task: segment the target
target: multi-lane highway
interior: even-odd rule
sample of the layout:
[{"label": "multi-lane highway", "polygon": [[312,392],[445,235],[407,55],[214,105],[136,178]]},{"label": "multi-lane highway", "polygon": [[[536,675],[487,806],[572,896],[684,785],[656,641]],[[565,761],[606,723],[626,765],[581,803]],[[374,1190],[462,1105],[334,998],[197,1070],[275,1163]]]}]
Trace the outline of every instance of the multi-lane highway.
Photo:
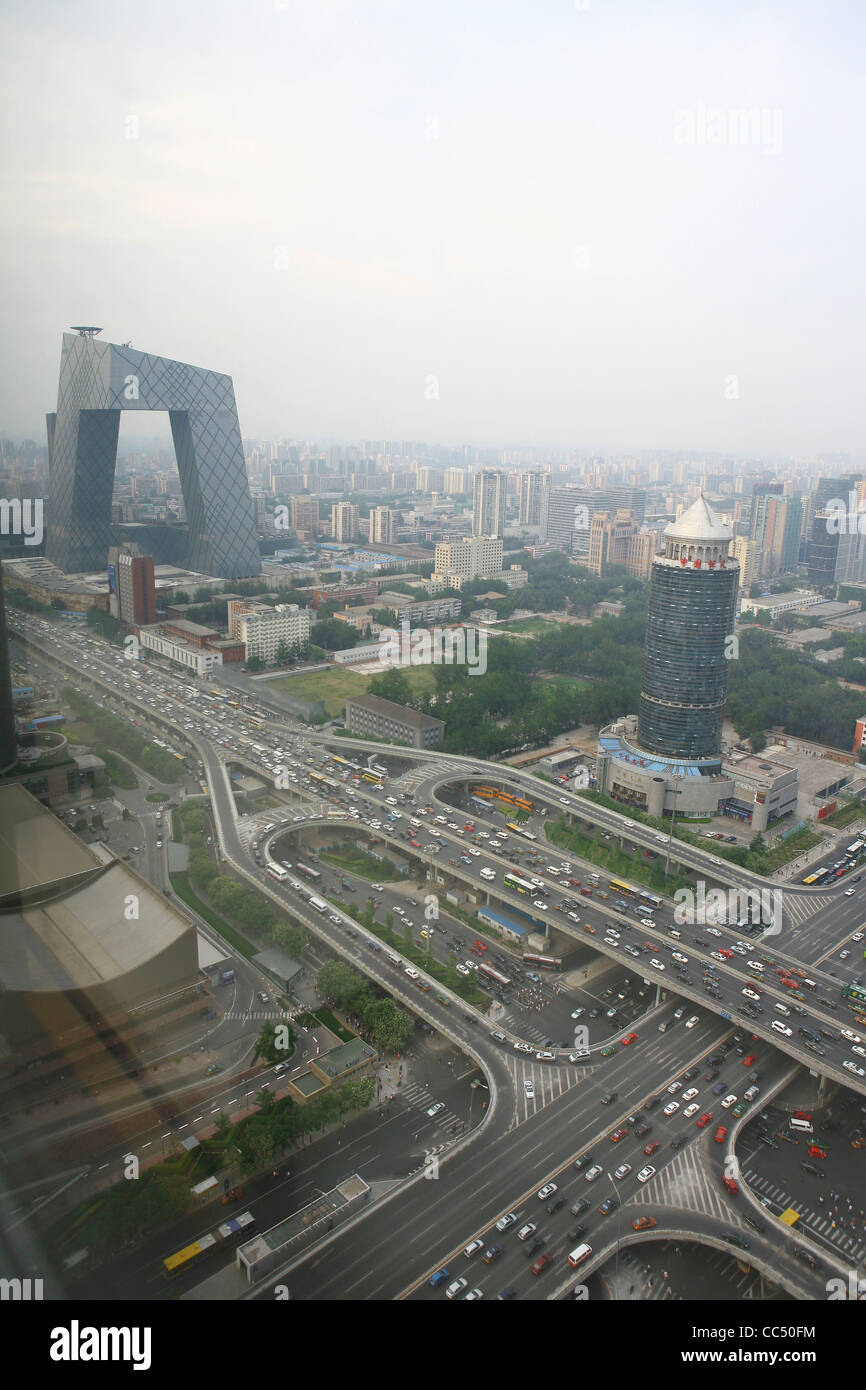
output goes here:
[{"label": "multi-lane highway", "polygon": [[[316,934],[475,1057],[489,1078],[491,1099],[483,1126],[454,1148],[435,1183],[418,1177],[358,1225],[339,1234],[339,1260],[328,1245],[305,1261],[303,1296],[380,1298],[423,1288],[426,1270],[462,1252],[454,1237],[477,1230],[485,1241],[507,1202],[521,1215],[540,1206],[532,1191],[563,1173],[581,1146],[601,1144],[621,1123],[627,1130],[614,1168],[631,1167],[612,1181],[620,1207],[598,1217],[606,1251],[627,1214],[687,1151],[707,1139],[703,1129],[659,1168],[638,1188],[629,1116],[730,1035],[735,1020],[753,1031],[764,1069],[786,1066],[773,1044],[814,1070],[864,1091],[862,1078],[844,1065],[858,1044],[841,1035],[847,1013],[838,999],[840,982],[854,976],[854,937],[863,908],[856,895],[788,889],[782,931],[762,943],[728,928],[676,924],[671,904],[640,918],[633,905],[586,899],[560,886],[565,861],[577,878],[593,870],[545,846],[543,810],[593,822],[656,853],[658,837],[614,814],[508,770],[442,754],[430,755],[310,733],[261,708],[260,754],[249,746],[247,718],[236,710],[213,707],[165,670],[127,679],[131,665],[85,633],[56,644],[54,625],[28,619],[26,630],[33,654],[50,666],[77,673],[80,688],[97,692],[149,727],[168,728],[179,745],[195,751],[210,799],[220,852],[237,870],[290,906]],[[577,1066],[559,1053],[540,1070],[569,1079],[545,1092],[543,1105],[529,1105],[518,1021],[512,1016],[494,1039],[473,1008],[418,991],[399,964],[363,946],[364,931],[341,908],[317,914],[303,894],[269,881],[250,859],[250,839],[238,822],[229,772],[232,761],[270,773],[289,764],[297,781],[285,788],[297,806],[270,835],[328,822],[328,805],[336,805],[362,834],[392,843],[442,880],[449,878],[532,915],[600,955],[703,1007],[692,1030],[657,1031],[661,1014],[637,1026],[639,1044],[600,1059],[597,1040]],[[495,786],[514,781],[529,791],[535,808],[533,850],[502,833],[502,817],[454,814],[471,784],[481,778]],[[357,789],[340,778],[327,806],[304,772],[308,759],[325,768],[330,747],[355,760],[361,749],[390,768],[386,786]],[[760,882],[694,847],[675,845],[676,859],[710,880],[757,888]],[[502,881],[516,864],[546,890],[531,906]],[[716,1240],[728,1207],[718,1213],[690,1212]],[[816,989],[788,989],[780,972],[807,972]],[[405,839],[406,808],[423,825],[416,848]],[[529,1267],[504,1248],[502,1269],[515,1279]],[[542,1271],[532,1281],[520,1296],[551,1296]],[[788,1284],[805,1297],[801,1264]],[[556,1232],[556,1259],[574,1221]],[[710,1103],[696,1080],[698,1107]],[[851,948],[850,965],[837,956]],[[500,849],[488,845],[495,829]]]}]

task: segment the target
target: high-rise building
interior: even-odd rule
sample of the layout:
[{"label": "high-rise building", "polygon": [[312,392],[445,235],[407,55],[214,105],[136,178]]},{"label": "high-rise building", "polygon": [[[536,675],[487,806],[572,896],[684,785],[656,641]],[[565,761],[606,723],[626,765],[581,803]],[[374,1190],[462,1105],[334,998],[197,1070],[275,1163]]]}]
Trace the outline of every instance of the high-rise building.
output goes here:
[{"label": "high-rise building", "polygon": [[346,542],[356,539],[359,534],[359,509],[357,505],[345,502],[341,502],[331,506],[331,534],[333,539],[338,542]]},{"label": "high-rise building", "polygon": [[444,491],[451,495],[462,495],[468,491],[468,474],[464,468],[447,468],[444,474]]},{"label": "high-rise building", "polygon": [[419,490],[426,492],[443,492],[444,478],[442,470],[427,466],[423,466],[417,472],[417,486]]},{"label": "high-rise building", "polygon": [[442,542],[436,545],[435,554],[434,574],[457,575],[464,579],[473,579],[480,576],[493,574],[502,570],[503,542],[501,538],[496,537],[472,536],[453,542]]},{"label": "high-rise building", "polygon": [[0,567],[0,771],[15,764],[17,759],[17,738],[12,693],[11,668],[9,656],[8,636],[3,589],[2,567]]},{"label": "high-rise building", "polygon": [[614,518],[609,512],[597,512],[591,522],[587,568],[601,577],[607,574],[611,567],[623,566],[634,578],[649,580],[657,542],[655,532],[641,532],[632,513],[619,511]]},{"label": "high-rise building", "polygon": [[290,525],[297,531],[306,531],[316,533],[319,521],[319,504],[317,499],[313,497],[290,497]]},{"label": "high-rise building", "polygon": [[118,547],[110,547],[108,554],[109,604],[111,613],[122,621],[132,624],[154,624],[156,620],[156,600],[153,556],[141,553],[137,545],[128,543]]},{"label": "high-rise building", "polygon": [[665,552],[653,561],[637,735],[638,746],[654,753],[672,757],[704,759],[720,755],[722,716],[727,684],[728,658],[727,643],[733,633],[739,575],[737,562],[728,556],[732,534],[702,496],[676,521],[665,529]]},{"label": "high-rise building", "polygon": [[395,544],[397,539],[397,529],[401,513],[387,507],[376,507],[371,509],[369,538],[370,544]]},{"label": "high-rise building", "polygon": [[112,484],[115,472],[121,410],[168,411],[189,527],[187,566],[200,572],[221,577],[254,577],[260,573],[260,555],[231,377],[135,350],[128,346],[96,341],[97,327],[63,335],[57,411],[47,416],[51,501],[45,556],[66,573],[101,569],[113,540],[111,525]]},{"label": "high-rise building", "polygon": [[501,537],[504,533],[506,500],[506,475],[502,471],[484,468],[475,474],[473,486],[473,536]]},{"label": "high-rise building", "polygon": [[519,525],[540,526],[542,522],[544,495],[550,486],[550,474],[539,470],[531,470],[520,473],[519,484]]},{"label": "high-rise building", "polygon": [[571,486],[551,486],[542,491],[541,504],[541,530],[546,542],[570,554],[574,543],[576,522],[587,521],[586,549],[588,552],[588,525],[591,518],[576,514],[576,509],[586,490]]}]

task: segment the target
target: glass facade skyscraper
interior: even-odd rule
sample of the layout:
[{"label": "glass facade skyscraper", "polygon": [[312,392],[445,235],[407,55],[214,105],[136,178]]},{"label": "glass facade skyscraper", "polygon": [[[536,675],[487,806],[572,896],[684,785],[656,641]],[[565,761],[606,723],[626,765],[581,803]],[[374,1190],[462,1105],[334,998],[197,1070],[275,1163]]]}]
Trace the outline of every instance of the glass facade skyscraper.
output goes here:
[{"label": "glass facade skyscraper", "polygon": [[57,412],[48,416],[50,484],[46,554],[65,573],[103,569],[114,535],[111,525],[111,505],[121,410],[168,411],[189,531],[187,567],[211,575],[228,578],[256,577],[260,572],[260,555],[231,377],[93,338],[89,329],[83,335],[63,334]]},{"label": "glass facade skyscraper", "polygon": [[639,713],[637,743],[644,750],[669,757],[703,759],[719,756],[727,677],[726,640],[733,634],[739,576],[739,563],[728,555],[732,533],[702,497],[665,531],[665,552],[653,561]]}]

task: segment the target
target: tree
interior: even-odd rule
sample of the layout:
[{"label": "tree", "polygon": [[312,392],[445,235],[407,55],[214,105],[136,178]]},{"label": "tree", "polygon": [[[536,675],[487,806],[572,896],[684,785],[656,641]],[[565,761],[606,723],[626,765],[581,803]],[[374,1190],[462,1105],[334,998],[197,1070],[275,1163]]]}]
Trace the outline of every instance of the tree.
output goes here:
[{"label": "tree", "polygon": [[216,1118],[215,1125],[216,1133],[220,1139],[225,1139],[231,1130],[233,1123],[229,1115],[225,1111],[220,1111]]},{"label": "tree", "polygon": [[263,669],[265,664],[263,660],[256,656],[247,658],[245,665],[250,672],[257,672]]},{"label": "tree", "polygon": [[273,665],[279,667],[288,664],[291,654],[289,645],[285,639],[281,639],[278,645]]}]

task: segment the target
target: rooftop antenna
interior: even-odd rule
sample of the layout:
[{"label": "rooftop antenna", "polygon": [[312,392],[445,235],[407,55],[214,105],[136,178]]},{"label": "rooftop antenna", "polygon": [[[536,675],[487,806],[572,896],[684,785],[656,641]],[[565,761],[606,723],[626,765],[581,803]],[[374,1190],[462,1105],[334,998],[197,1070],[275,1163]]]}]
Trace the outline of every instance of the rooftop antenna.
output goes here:
[{"label": "rooftop antenna", "polygon": [[74,331],[84,338],[93,339],[96,335],[102,331],[101,327],[87,326],[72,326],[70,331]]}]

